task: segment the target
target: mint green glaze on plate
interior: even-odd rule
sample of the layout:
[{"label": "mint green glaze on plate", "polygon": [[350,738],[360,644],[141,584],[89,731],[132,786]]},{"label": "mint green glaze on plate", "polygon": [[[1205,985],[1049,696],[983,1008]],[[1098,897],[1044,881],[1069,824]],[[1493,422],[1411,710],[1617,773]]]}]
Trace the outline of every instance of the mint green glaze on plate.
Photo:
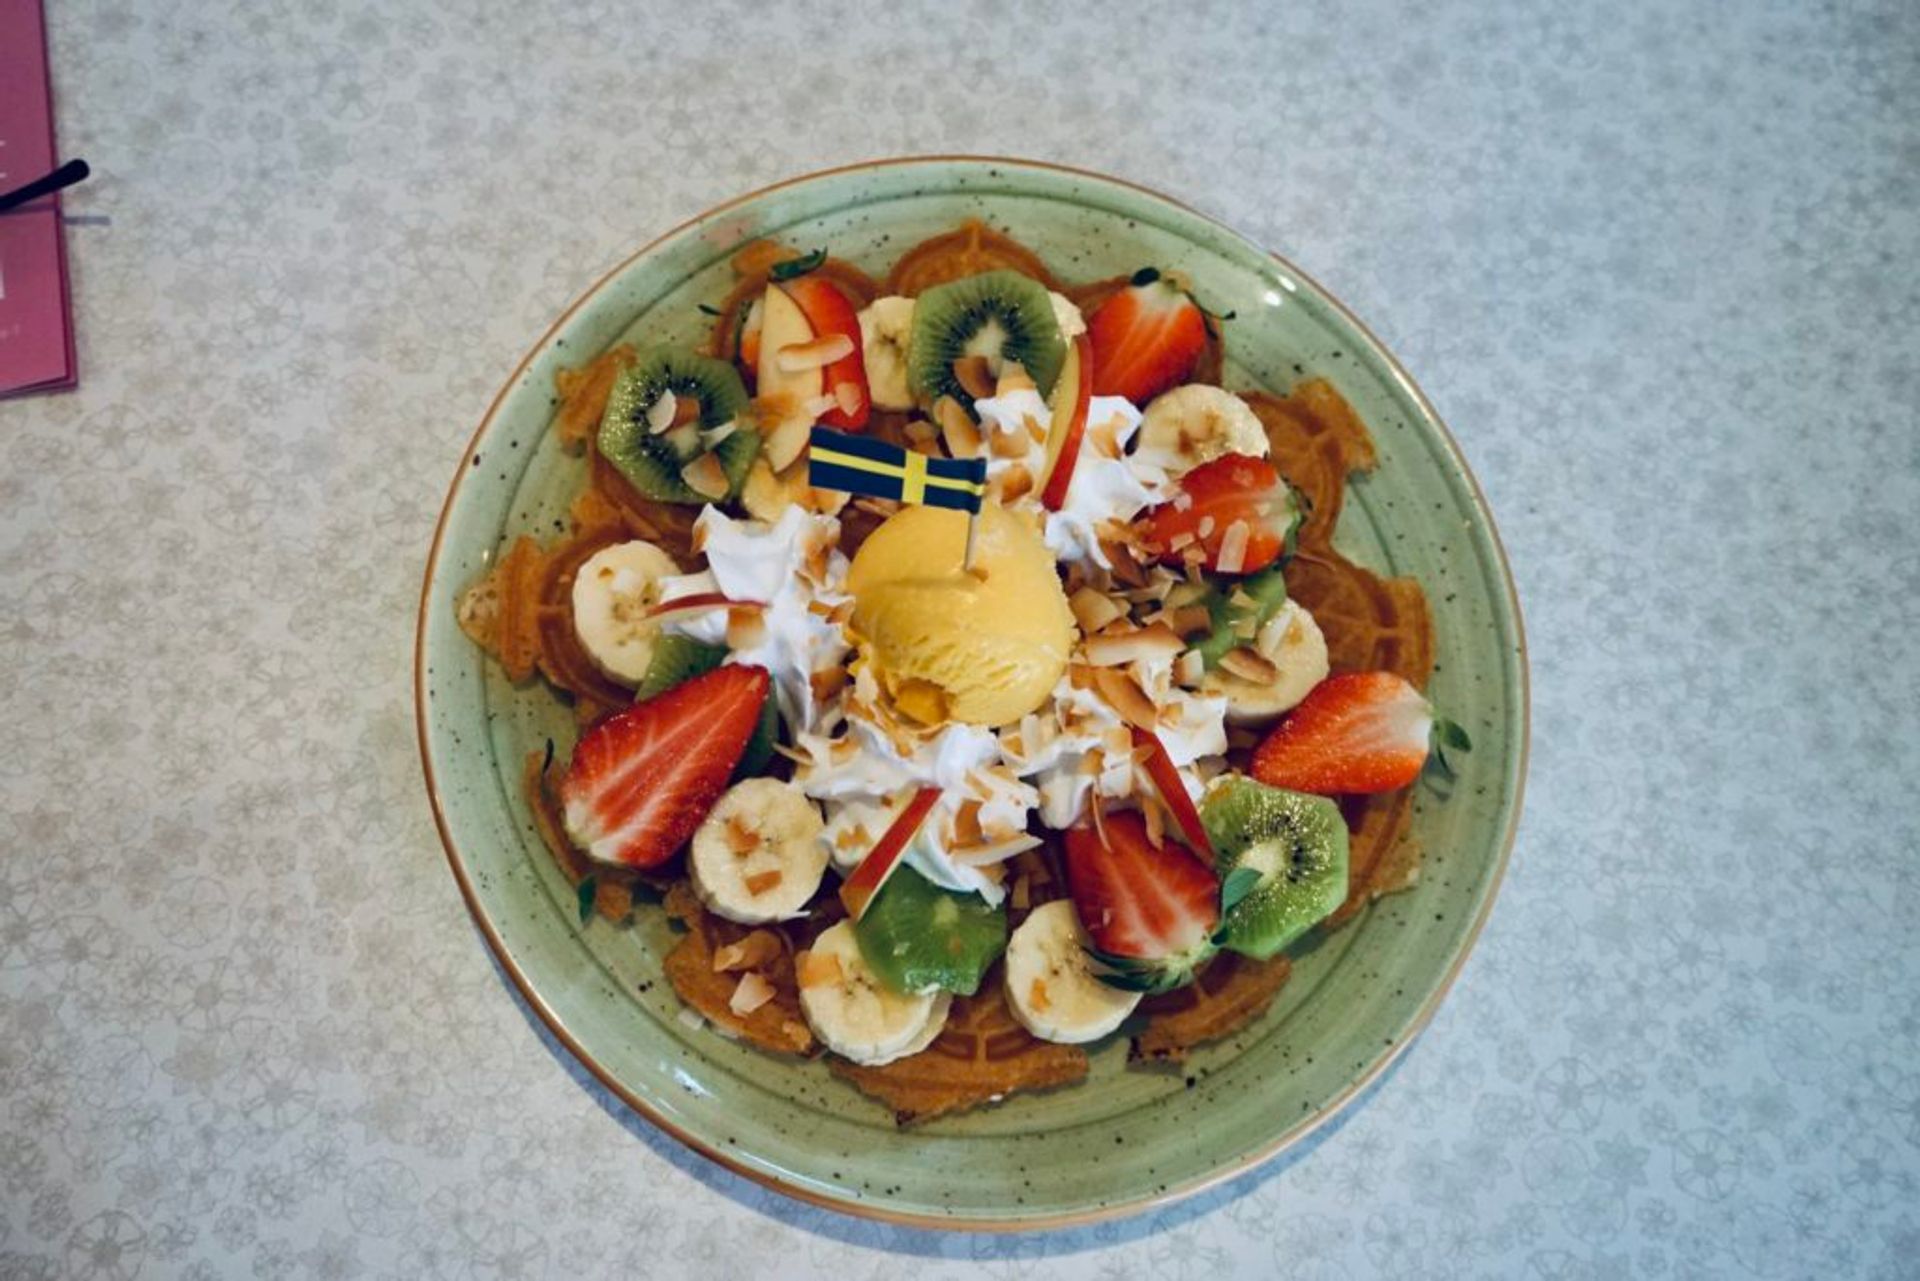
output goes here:
[{"label": "mint green glaze on plate", "polygon": [[[815,1202],[896,1221],[1016,1229],[1109,1216],[1193,1192],[1273,1155],[1353,1097],[1423,1025],[1473,942],[1500,879],[1517,820],[1526,758],[1527,686],[1520,618],[1493,525],[1457,448],[1407,376],[1353,318],[1290,265],[1174,201],[1100,176],[1017,161],[932,158],[859,166],[789,182],[716,209],[641,251],[588,292],[536,346],[496,401],[458,467],[427,570],[418,635],[417,698],[422,752],[447,854],[468,903],[507,972],[562,1041],[612,1090],[677,1137],[761,1183]],[[621,340],[697,343],[708,326],[696,304],[718,302],[732,283],[727,257],[740,242],[766,235],[854,260],[878,277],[904,249],[969,217],[982,217],[1031,246],[1066,280],[1096,279],[1152,264],[1183,269],[1210,308],[1237,313],[1226,329],[1227,386],[1284,391],[1306,375],[1331,378],[1372,429],[1381,466],[1353,485],[1336,543],[1361,564],[1420,580],[1432,605],[1440,661],[1429,694],[1474,737],[1450,800],[1420,793],[1413,831],[1427,852],[1419,885],[1376,903],[1345,929],[1295,949],[1295,974],[1265,1017],[1229,1040],[1198,1050],[1181,1070],[1128,1068],[1124,1040],[1095,1045],[1087,1082],[901,1131],[885,1107],[832,1076],[823,1061],[786,1061],[686,1025],[659,962],[676,938],[657,907],[641,908],[631,928],[579,923],[575,896],[541,844],[518,792],[521,760],[553,738],[564,748],[575,735],[569,710],[539,681],[516,689],[457,630],[455,596],[519,533],[555,538],[585,471],[549,437],[553,374]]]}]

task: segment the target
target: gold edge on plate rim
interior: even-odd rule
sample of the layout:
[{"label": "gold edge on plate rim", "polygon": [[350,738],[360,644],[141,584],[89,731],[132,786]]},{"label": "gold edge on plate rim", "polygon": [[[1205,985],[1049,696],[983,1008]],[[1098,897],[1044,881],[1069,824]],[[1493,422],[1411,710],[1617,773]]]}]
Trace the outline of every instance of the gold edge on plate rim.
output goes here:
[{"label": "gold edge on plate rim", "polygon": [[[984,155],[916,155],[855,162],[790,177],[728,199],[673,226],[614,265],[576,298],[535,342],[502,385],[469,440],[439,513],[423,574],[415,638],[414,682],[416,734],[429,801],[445,856],[471,916],[509,980],[550,1031],[601,1084],[649,1122],[689,1148],[754,1183],[803,1202],[863,1218],[919,1228],[1006,1233],[1054,1230],[1116,1219],[1186,1200],[1257,1168],[1315,1132],[1381,1076],[1422,1033],[1453,986],[1478,941],[1506,876],[1523,809],[1531,743],[1530,666],[1522,611],[1505,546],[1482,488],[1444,419],[1397,358],[1339,298],[1290,261],[1227,224],[1164,192],[1123,178],[1047,161]],[[1259,1148],[1194,1179],[1160,1191],[1083,1210],[1020,1218],[987,1218],[914,1213],[818,1192],[747,1164],[694,1135],[621,1083],[575,1038],[518,967],[479,901],[455,847],[443,809],[429,747],[425,640],[429,605],[449,515],[468,470],[465,462],[524,373],[567,322],[614,278],[671,238],[722,213],[785,188],[865,170],[954,161],[1048,171],[1128,189],[1174,207],[1257,249],[1318,293],[1379,353],[1390,373],[1441,434],[1485,522],[1513,621],[1520,696],[1518,754],[1511,810],[1498,857],[1481,903],[1454,960],[1392,1047],[1312,1115]]]}]

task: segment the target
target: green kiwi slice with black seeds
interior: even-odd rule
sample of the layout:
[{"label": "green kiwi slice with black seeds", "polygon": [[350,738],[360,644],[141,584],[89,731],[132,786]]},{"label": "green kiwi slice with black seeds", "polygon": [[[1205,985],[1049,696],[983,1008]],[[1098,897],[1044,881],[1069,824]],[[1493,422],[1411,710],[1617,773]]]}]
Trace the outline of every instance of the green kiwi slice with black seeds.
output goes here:
[{"label": "green kiwi slice with black seeds", "polygon": [[973,398],[954,375],[954,362],[966,356],[984,356],[995,371],[1007,360],[1019,361],[1044,397],[1050,394],[1064,360],[1065,347],[1047,290],[1039,282],[1011,270],[999,270],[957,280],[924,291],[916,300],[909,350],[909,379],[912,389],[929,405],[945,394],[964,406],[971,406]]},{"label": "green kiwi slice with black seeds", "polygon": [[[680,349],[663,347],[648,352],[614,383],[598,436],[599,452],[645,496],[663,502],[697,504],[710,501],[685,484],[681,470],[708,449],[700,434],[740,418],[748,407],[748,396],[739,374],[730,364]],[[712,448],[730,484],[727,497],[736,496],[760,447],[759,433],[741,424]],[[668,389],[677,397],[696,396],[700,406],[699,422],[665,432],[652,432],[647,412]]]}]

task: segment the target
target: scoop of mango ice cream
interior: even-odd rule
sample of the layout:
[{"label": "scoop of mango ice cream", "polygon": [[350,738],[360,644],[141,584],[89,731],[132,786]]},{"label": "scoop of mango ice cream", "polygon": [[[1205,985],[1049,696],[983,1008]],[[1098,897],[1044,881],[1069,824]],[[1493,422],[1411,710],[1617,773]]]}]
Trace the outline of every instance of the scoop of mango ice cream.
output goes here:
[{"label": "scoop of mango ice cream", "polygon": [[1076,627],[1050,552],[1031,524],[989,502],[980,510],[972,572],[962,568],[968,523],[964,512],[924,506],[906,507],[869,534],[852,561],[847,582],[854,601],[852,622],[864,655],[898,712],[929,726],[951,720],[996,727],[1016,720],[1041,706],[1064,673]]}]

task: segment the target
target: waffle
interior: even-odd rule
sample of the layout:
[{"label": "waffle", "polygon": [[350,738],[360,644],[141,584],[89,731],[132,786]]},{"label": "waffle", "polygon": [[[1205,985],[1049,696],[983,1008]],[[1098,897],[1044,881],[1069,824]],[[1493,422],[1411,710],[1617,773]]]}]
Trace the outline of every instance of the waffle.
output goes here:
[{"label": "waffle", "polygon": [[[1372,469],[1378,458],[1364,424],[1331,383],[1318,378],[1304,382],[1285,398],[1255,392],[1244,396],[1266,427],[1275,463],[1309,506],[1300,530],[1297,556],[1285,571],[1289,594],[1314,615],[1326,638],[1333,671],[1389,670],[1424,689],[1434,665],[1434,635],[1426,598],[1417,581],[1407,578],[1385,579],[1339,555],[1330,545],[1351,473]],[[1330,928],[1346,922],[1374,897],[1411,886],[1418,875],[1419,850],[1409,833],[1412,805],[1411,789],[1342,802],[1350,830],[1349,897],[1327,922]]]},{"label": "waffle", "polygon": [[1224,952],[1201,971],[1191,985],[1145,999],[1139,1008],[1148,1020],[1146,1027],[1132,1039],[1129,1058],[1133,1062],[1181,1062],[1193,1047],[1231,1034],[1263,1014],[1290,975],[1290,963],[1284,955],[1262,962]]},{"label": "waffle", "polygon": [[976,997],[955,998],[944,1028],[929,1049],[879,1067],[868,1067],[833,1058],[831,1070],[892,1107],[897,1124],[905,1125],[996,1101],[1010,1093],[1067,1084],[1085,1077],[1088,1058],[1079,1047],[1044,1042],[1032,1036],[1014,1018],[1005,1002],[1000,965],[988,972]]},{"label": "waffle", "polygon": [[886,294],[913,297],[934,286],[995,270],[1010,269],[1033,278],[1052,290],[1060,286],[1036,253],[978,220],[968,220],[954,231],[926,240],[900,257],[884,281]]},{"label": "waffle", "polygon": [[663,902],[668,915],[686,925],[686,933],[665,959],[663,969],[681,1000],[715,1025],[762,1049],[800,1055],[812,1051],[815,1041],[801,1011],[791,940],[775,930],[782,941],[782,952],[759,972],[774,988],[773,998],[744,1017],[733,1012],[729,1003],[742,975],[732,972],[715,972],[712,962],[715,951],[752,933],[754,928],[727,921],[706,911],[685,881],[674,882]]}]

